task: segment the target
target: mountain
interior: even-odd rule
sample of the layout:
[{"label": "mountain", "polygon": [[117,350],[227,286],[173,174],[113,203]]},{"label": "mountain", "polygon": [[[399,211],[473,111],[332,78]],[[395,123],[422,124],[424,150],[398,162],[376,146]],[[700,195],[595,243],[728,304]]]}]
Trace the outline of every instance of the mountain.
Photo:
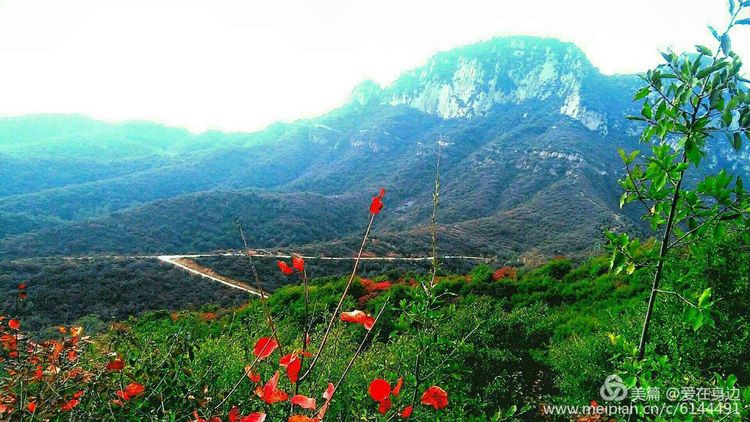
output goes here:
[{"label": "mountain", "polygon": [[[367,80],[354,89],[348,102],[325,115],[288,124],[275,124],[257,133],[194,133],[143,122],[109,124],[75,116],[33,116],[0,119],[0,170],[9,180],[0,189],[0,255],[13,256],[195,251],[238,247],[233,221],[243,219],[255,246],[304,248],[349,254],[363,227],[369,198],[381,185],[387,189],[386,210],[377,220],[372,247],[381,252],[425,254],[428,242],[427,224],[431,215],[437,140],[442,139],[440,224],[441,250],[513,257],[533,251],[551,255],[584,253],[600,239],[601,226],[638,226],[637,218],[619,209],[617,179],[623,169],[615,148],[636,149],[638,127],[623,117],[636,112],[630,98],[641,82],[633,75],[603,76],[574,44],[534,37],[503,37],[436,54],[421,67],[409,71],[385,88]],[[713,165],[750,173],[747,162],[726,151]]]}]

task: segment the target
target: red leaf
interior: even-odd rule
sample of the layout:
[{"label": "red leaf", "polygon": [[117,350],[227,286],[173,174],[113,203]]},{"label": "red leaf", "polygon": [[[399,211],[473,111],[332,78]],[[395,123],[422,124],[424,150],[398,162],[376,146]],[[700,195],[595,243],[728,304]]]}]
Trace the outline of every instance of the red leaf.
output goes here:
[{"label": "red leaf", "polygon": [[242,417],[239,422],[264,422],[266,418],[266,414],[264,413],[256,412]]},{"label": "red leaf", "polygon": [[230,422],[238,422],[240,419],[240,414],[239,410],[237,406],[233,406],[231,410],[228,413],[228,417]]},{"label": "red leaf", "polygon": [[319,421],[323,419],[330,403],[331,398],[332,398],[335,391],[335,387],[332,383],[328,383],[327,389],[322,396],[326,400],[324,404],[321,408],[316,416],[315,420]]},{"label": "red leaf", "polygon": [[17,331],[20,330],[21,325],[20,321],[15,319],[12,319],[8,321],[8,326],[12,329]]},{"label": "red leaf", "polygon": [[266,358],[272,354],[274,350],[279,346],[276,340],[270,337],[264,337],[257,341],[254,347],[254,353],[256,357],[261,360]]},{"label": "red leaf", "polygon": [[114,360],[110,361],[106,366],[106,370],[113,372],[118,372],[123,370],[124,368],[124,362],[120,356],[117,356]]},{"label": "red leaf", "polygon": [[308,397],[303,395],[297,394],[292,397],[291,402],[294,405],[296,405],[305,409],[316,409],[316,399]]},{"label": "red leaf", "polygon": [[341,320],[345,322],[355,323],[363,325],[368,331],[371,330],[375,323],[375,319],[371,316],[370,316],[359,310],[348,312],[343,312],[341,315]]},{"label": "red leaf", "polygon": [[323,395],[323,398],[327,400],[330,400],[332,397],[334,393],[334,386],[332,383],[328,383],[327,389],[326,390]]},{"label": "red leaf", "polygon": [[393,389],[392,393],[394,396],[398,396],[400,392],[400,390],[403,384],[403,377],[399,377],[399,378],[396,385]]},{"label": "red leaf", "polygon": [[293,256],[292,259],[292,264],[294,268],[295,269],[299,272],[304,272],[304,267],[305,263],[303,258],[298,256]]},{"label": "red leaf", "polygon": [[432,386],[427,389],[423,394],[421,398],[421,403],[426,405],[431,406],[438,410],[445,408],[448,404],[448,396],[446,392],[441,388],[437,386]]},{"label": "red leaf", "polygon": [[383,206],[382,199],[385,193],[385,189],[381,188],[380,191],[379,195],[372,198],[372,201],[370,207],[370,213],[373,214],[377,214],[382,210]]},{"label": "red leaf", "polygon": [[145,390],[145,386],[135,382],[131,382],[133,383],[128,384],[124,390],[120,390],[116,392],[116,395],[122,399],[127,401],[142,394]]},{"label": "red leaf", "polygon": [[34,412],[35,414],[36,406],[37,406],[36,402],[33,401],[28,403],[27,408],[28,412],[33,414]]},{"label": "red leaf", "polygon": [[18,284],[18,289],[21,290],[27,289],[26,288],[27,286],[25,282]]},{"label": "red leaf", "polygon": [[287,264],[283,261],[279,260],[278,262],[277,260],[277,265],[284,275],[288,276],[293,274],[293,269]]},{"label": "red leaf", "polygon": [[299,373],[301,368],[301,361],[298,356],[298,352],[293,352],[293,353],[286,355],[281,358],[279,362],[280,366],[285,367],[287,375],[291,382],[293,383],[297,382]]},{"label": "red leaf", "polygon": [[77,399],[71,399],[60,406],[61,411],[66,412],[70,411],[74,408],[80,403]]},{"label": "red leaf", "polygon": [[403,409],[403,410],[400,414],[400,416],[404,419],[408,419],[411,415],[413,411],[413,406],[410,405]]},{"label": "red leaf", "polygon": [[319,422],[319,418],[311,418],[307,416],[303,415],[292,415],[288,420],[288,422]]},{"label": "red leaf", "polygon": [[277,371],[272,379],[268,381],[262,389],[256,389],[256,394],[258,394],[262,400],[269,404],[273,404],[279,402],[288,400],[288,395],[282,391],[277,388],[279,376],[279,372]]},{"label": "red leaf", "polygon": [[247,376],[252,382],[258,384],[261,380],[260,375],[259,373],[255,373],[251,370],[251,366],[249,365],[245,367],[245,371],[247,375]]},{"label": "red leaf", "polygon": [[390,396],[391,390],[390,384],[386,380],[382,379],[374,379],[370,384],[368,390],[370,397],[374,400],[379,402],[384,400]]},{"label": "red leaf", "polygon": [[378,411],[383,415],[385,415],[391,407],[392,403],[390,397],[388,397],[381,401],[380,402]]}]

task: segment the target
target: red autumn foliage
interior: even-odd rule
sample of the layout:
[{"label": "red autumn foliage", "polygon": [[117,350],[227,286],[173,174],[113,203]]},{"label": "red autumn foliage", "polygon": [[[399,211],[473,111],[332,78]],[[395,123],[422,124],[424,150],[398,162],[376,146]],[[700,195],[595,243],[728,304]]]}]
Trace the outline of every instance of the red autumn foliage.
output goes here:
[{"label": "red autumn foliage", "polygon": [[394,396],[398,396],[400,393],[401,388],[403,384],[403,377],[399,377],[399,378],[395,387],[393,388],[392,393]]},{"label": "red autumn foliage", "polygon": [[368,315],[363,312],[359,310],[348,312],[342,312],[341,317],[341,321],[346,322],[354,323],[362,325],[369,331],[374,326],[375,320],[372,316]]},{"label": "red autumn foliage", "polygon": [[279,361],[279,365],[285,368],[288,377],[291,383],[297,383],[298,377],[301,367],[302,362],[299,356],[299,352],[294,352],[289,354],[282,357]]},{"label": "red autumn foliage", "polygon": [[[228,418],[230,422],[261,422],[265,421],[266,415],[265,413],[253,413],[248,415],[242,416],[237,406],[233,406],[228,414]],[[221,418],[216,417],[211,419],[211,422],[215,419],[219,422],[221,421]]]},{"label": "red autumn foliage", "polygon": [[123,400],[128,401],[142,394],[145,390],[144,386],[136,382],[131,382],[122,390],[118,390],[116,393],[117,396]]},{"label": "red autumn foliage", "polygon": [[392,405],[392,402],[390,397],[388,397],[383,400],[379,402],[379,406],[378,410],[380,414],[385,415],[390,409]]},{"label": "red autumn foliage", "polygon": [[281,260],[277,261],[277,265],[284,275],[288,276],[293,274],[294,270],[285,262]]},{"label": "red autumn foliage", "polygon": [[301,273],[304,272],[304,267],[305,263],[303,258],[299,256],[293,256],[292,259],[292,265],[294,269]]},{"label": "red autumn foliage", "polygon": [[292,404],[300,407],[306,409],[316,409],[316,399],[308,397],[303,395],[297,394],[292,397],[291,402]]},{"label": "red autumn foliage", "polygon": [[496,281],[504,279],[517,279],[517,268],[510,266],[506,266],[499,269],[493,273],[493,280]]},{"label": "red autumn foliage", "polygon": [[252,371],[252,367],[253,366],[249,365],[245,367],[245,371],[247,375],[247,376],[252,382],[257,384],[261,382],[261,378],[259,373],[256,373]]},{"label": "red autumn foliage", "polygon": [[385,193],[385,189],[381,188],[378,196],[373,197],[372,200],[370,207],[370,213],[375,215],[377,214],[382,210],[383,206],[382,199]]},{"label": "red autumn foliage", "polygon": [[368,389],[368,393],[372,399],[379,402],[386,399],[391,393],[391,386],[386,380],[382,379],[374,379],[370,384]]},{"label": "red autumn foliage", "polygon": [[421,403],[426,405],[431,406],[437,410],[444,409],[448,404],[448,396],[446,392],[441,388],[437,386],[431,386],[424,392],[421,398]]},{"label": "red autumn foliage", "polygon": [[106,365],[106,369],[109,371],[116,372],[122,371],[124,368],[124,362],[122,358],[118,355],[115,359],[111,361]]},{"label": "red autumn foliage", "polygon": [[271,337],[265,337],[259,339],[255,344],[253,352],[258,359],[262,360],[266,358],[272,354],[278,346],[277,341]]},{"label": "red autumn foliage", "polygon": [[213,312],[205,312],[201,314],[201,319],[204,321],[212,321],[216,319],[217,319],[217,314]]},{"label": "red autumn foliage", "polygon": [[69,412],[79,404],[79,400],[75,399],[72,399],[65,402],[60,406],[60,410],[64,412]]},{"label": "red autumn foliage", "polygon": [[286,401],[288,398],[288,394],[278,388],[279,372],[277,371],[273,377],[262,387],[256,388],[255,392],[262,400],[268,404],[273,404],[279,402]]}]

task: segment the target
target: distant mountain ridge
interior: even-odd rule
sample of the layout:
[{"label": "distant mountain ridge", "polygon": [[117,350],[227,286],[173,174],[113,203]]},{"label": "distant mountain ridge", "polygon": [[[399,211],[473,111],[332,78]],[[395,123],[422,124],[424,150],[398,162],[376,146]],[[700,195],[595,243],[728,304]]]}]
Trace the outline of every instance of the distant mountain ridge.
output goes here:
[{"label": "distant mountain ridge", "polygon": [[[74,117],[50,116],[0,119],[0,161],[12,166],[27,165],[33,170],[23,178],[8,170],[9,188],[0,189],[0,256],[16,256],[155,251],[163,238],[163,252],[187,252],[238,247],[237,237],[232,232],[231,216],[251,218],[242,208],[255,209],[254,246],[321,249],[345,253],[365,214],[369,196],[383,185],[387,189],[386,210],[376,224],[374,248],[383,253],[426,254],[426,227],[430,214],[437,138],[444,139],[440,211],[442,248],[447,251],[515,257],[533,250],[548,254],[583,254],[599,240],[602,226],[636,226],[638,220],[619,209],[617,179],[622,167],[615,148],[637,148],[637,127],[623,117],[634,112],[631,96],[640,83],[636,76],[603,76],[573,44],[533,37],[503,37],[436,54],[423,66],[407,72],[386,88],[367,81],[355,88],[348,103],[322,116],[273,126],[251,134],[211,132],[199,135],[147,123],[109,124]],[[728,156],[713,165],[749,172],[742,161]],[[316,227],[333,223],[341,237]],[[284,204],[283,214],[264,203]],[[282,232],[294,215],[291,235]],[[123,236],[130,223],[137,235]],[[42,171],[46,168],[60,168],[57,175]],[[321,214],[319,207],[340,207]]]}]

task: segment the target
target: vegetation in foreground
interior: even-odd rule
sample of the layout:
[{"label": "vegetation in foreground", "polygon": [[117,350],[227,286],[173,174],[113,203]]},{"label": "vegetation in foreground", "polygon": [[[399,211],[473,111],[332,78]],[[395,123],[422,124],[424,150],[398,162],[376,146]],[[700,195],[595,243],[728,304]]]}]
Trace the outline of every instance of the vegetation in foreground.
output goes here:
[{"label": "vegetation in foreground", "polygon": [[[414,402],[413,418],[432,420],[541,420],[544,404],[589,404],[593,399],[601,402],[599,389],[607,375],[619,373],[624,359],[620,338],[632,338],[639,333],[650,285],[648,270],[637,270],[632,274],[611,275],[607,258],[597,257],[576,266],[566,259],[556,259],[535,270],[496,269],[480,264],[468,275],[437,274],[434,303],[427,319],[418,323],[423,285],[431,276],[405,273],[396,278],[355,279],[345,298],[343,309],[358,309],[371,316],[384,309],[372,331],[356,324],[337,323],[331,333],[331,345],[321,358],[313,375],[296,390],[288,369],[278,365],[282,356],[303,348],[305,301],[303,286],[282,286],[266,303],[275,320],[284,354],[277,348],[250,372],[245,368],[257,360],[257,339],[270,336],[263,304],[255,299],[243,307],[216,311],[156,312],[113,325],[107,333],[91,338],[73,328],[61,330],[57,337],[28,350],[31,341],[11,324],[3,320],[3,401],[5,414],[30,420],[29,403],[35,403],[34,419],[113,420],[191,420],[221,416],[225,419],[235,406],[243,416],[262,411],[271,420],[285,420],[290,414],[289,402],[270,404],[255,393],[280,371],[277,388],[291,399],[295,391],[317,401],[319,411],[329,381],[336,383],[361,344],[363,349],[334,395],[326,414],[327,420],[372,420],[393,418]],[[684,283],[724,292],[711,311],[711,323],[695,331],[682,298],[667,294],[657,302],[651,336],[654,349],[669,357],[648,370],[684,388],[741,388],[740,400],[732,402],[741,415],[724,420],[742,420],[750,408],[750,355],[747,347],[750,330],[745,304],[750,300],[750,242],[739,233],[731,232],[723,239],[703,242],[687,260],[677,256],[666,265],[670,274],[680,274]],[[310,279],[308,300],[310,345],[318,345],[348,277]],[[389,383],[391,390],[403,379],[398,395],[391,394],[386,417],[379,414],[381,404],[371,398],[367,388],[378,378]],[[448,394],[448,406],[441,410],[419,404],[423,391],[437,384]],[[430,342],[430,352],[419,354],[421,340]],[[420,356],[420,376],[414,370],[416,356]],[[310,359],[302,358],[302,375]],[[305,411],[295,405],[294,414]]]}]

